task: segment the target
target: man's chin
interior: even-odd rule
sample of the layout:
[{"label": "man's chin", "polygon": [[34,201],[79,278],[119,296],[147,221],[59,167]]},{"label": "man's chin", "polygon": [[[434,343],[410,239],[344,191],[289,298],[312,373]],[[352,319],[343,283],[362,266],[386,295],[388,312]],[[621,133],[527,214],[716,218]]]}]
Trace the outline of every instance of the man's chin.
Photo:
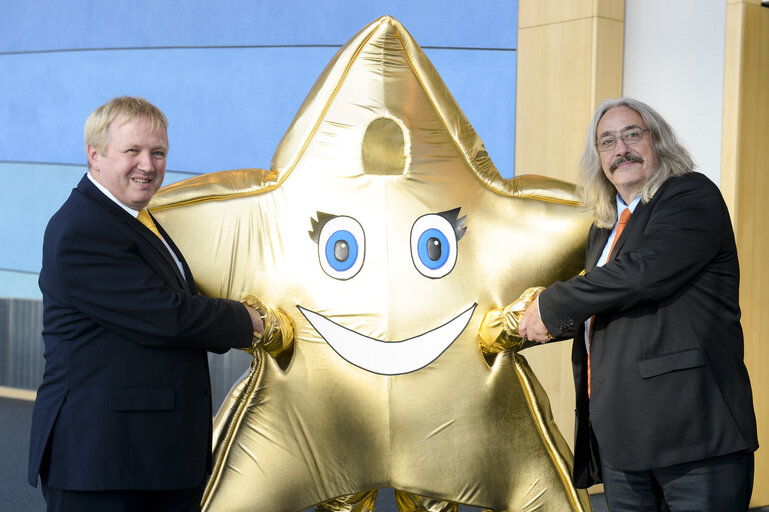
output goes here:
[{"label": "man's chin", "polygon": [[139,190],[134,190],[132,194],[130,194],[128,198],[132,206],[130,207],[137,209],[141,209],[146,207],[150,202],[152,198],[157,191],[159,187],[152,186],[150,187],[143,187]]},{"label": "man's chin", "polygon": [[147,207],[151,199],[152,195],[146,195],[144,194],[140,196],[134,196],[130,198],[125,204],[131,208],[137,210],[141,210]]}]

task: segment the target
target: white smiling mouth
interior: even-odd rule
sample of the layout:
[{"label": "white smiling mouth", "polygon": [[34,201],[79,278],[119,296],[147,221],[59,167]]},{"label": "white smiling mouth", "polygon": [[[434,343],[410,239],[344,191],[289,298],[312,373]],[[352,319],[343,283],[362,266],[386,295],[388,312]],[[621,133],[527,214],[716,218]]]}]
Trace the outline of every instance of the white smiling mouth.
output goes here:
[{"label": "white smiling mouth", "polygon": [[299,310],[336,353],[350,363],[369,372],[386,375],[398,375],[416,371],[428,365],[438,358],[458,337],[466,327],[477,305],[473,305],[447,323],[432,330],[408,339],[395,342],[378,340],[358,333],[334,322],[319,314],[297,305]]}]

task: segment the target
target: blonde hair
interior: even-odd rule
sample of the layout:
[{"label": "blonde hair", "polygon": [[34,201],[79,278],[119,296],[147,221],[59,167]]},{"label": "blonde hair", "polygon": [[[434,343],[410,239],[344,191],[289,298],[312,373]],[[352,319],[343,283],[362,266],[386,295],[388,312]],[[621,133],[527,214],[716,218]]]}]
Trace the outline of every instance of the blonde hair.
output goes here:
[{"label": "blonde hair", "polygon": [[168,121],[164,113],[158,108],[144,98],[124,96],[115,98],[94,110],[85,121],[84,135],[86,150],[90,146],[94,147],[100,154],[105,154],[109,141],[108,128],[113,121],[118,122],[118,127],[141,116],[149,119],[153,129],[160,127],[167,132]]},{"label": "blonde hair", "polygon": [[617,190],[604,173],[596,146],[597,126],[606,112],[616,107],[628,107],[639,114],[647,128],[657,160],[657,170],[641,190],[642,202],[648,202],[668,178],[691,172],[694,168],[694,163],[689,153],[678,140],[671,126],[653,109],[648,105],[635,99],[623,97],[623,98],[605,100],[597,109],[591,122],[580,163],[578,186],[580,196],[585,207],[593,213],[596,226],[609,229],[616,223],[616,200]]}]

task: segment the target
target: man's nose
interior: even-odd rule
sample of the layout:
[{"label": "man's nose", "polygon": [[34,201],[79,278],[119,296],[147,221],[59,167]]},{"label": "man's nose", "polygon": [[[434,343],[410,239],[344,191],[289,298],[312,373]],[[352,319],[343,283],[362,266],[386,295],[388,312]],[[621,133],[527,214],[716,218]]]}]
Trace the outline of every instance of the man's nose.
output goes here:
[{"label": "man's nose", "polygon": [[623,138],[618,138],[616,142],[616,145],[614,149],[617,156],[621,156],[627,154],[629,151],[629,145],[625,143],[625,141],[621,139]]},{"label": "man's nose", "polygon": [[138,168],[146,171],[150,171],[154,169],[154,163],[151,155],[149,151],[142,151],[139,156]]},{"label": "man's nose", "polygon": [[630,145],[625,142],[621,137],[617,137],[617,144],[614,148],[614,153],[618,156],[622,156],[627,155],[630,151]]}]

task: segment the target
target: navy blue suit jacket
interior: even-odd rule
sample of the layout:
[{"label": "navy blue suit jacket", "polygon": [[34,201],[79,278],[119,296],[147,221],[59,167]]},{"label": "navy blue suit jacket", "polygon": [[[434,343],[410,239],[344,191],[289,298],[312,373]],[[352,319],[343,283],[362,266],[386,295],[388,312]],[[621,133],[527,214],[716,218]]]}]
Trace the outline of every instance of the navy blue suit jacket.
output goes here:
[{"label": "navy blue suit jacket", "polygon": [[157,226],[183,264],[186,280],[161,241],[147,228],[102,193],[86,176],[49,222],[44,237],[42,270],[39,278],[44,304],[45,374],[34,406],[31,432],[28,481],[35,486],[39,472],[51,487],[73,490],[138,489],[159,490],[191,488],[202,483],[211,460],[211,399],[207,350],[222,352],[229,348],[250,346],[253,325],[245,308],[235,301],[199,296],[189,268],[168,235]]},{"label": "navy blue suit jacket", "polygon": [[[743,335],[740,323],[739,294],[739,270],[736,245],[728,211],[718,188],[705,176],[695,172],[668,179],[648,203],[639,203],[615,246],[610,260],[603,267],[595,267],[611,231],[592,226],[587,243],[586,275],[552,285],[538,296],[542,320],[555,338],[575,336],[572,356],[577,397],[574,472],[576,486],[585,487],[601,480],[598,447],[601,457],[620,470],[642,470],[694,461],[743,450],[755,450],[758,445],[751,387],[743,358]],[[591,397],[587,396],[587,357],[583,322],[595,313],[591,343]]]}]

